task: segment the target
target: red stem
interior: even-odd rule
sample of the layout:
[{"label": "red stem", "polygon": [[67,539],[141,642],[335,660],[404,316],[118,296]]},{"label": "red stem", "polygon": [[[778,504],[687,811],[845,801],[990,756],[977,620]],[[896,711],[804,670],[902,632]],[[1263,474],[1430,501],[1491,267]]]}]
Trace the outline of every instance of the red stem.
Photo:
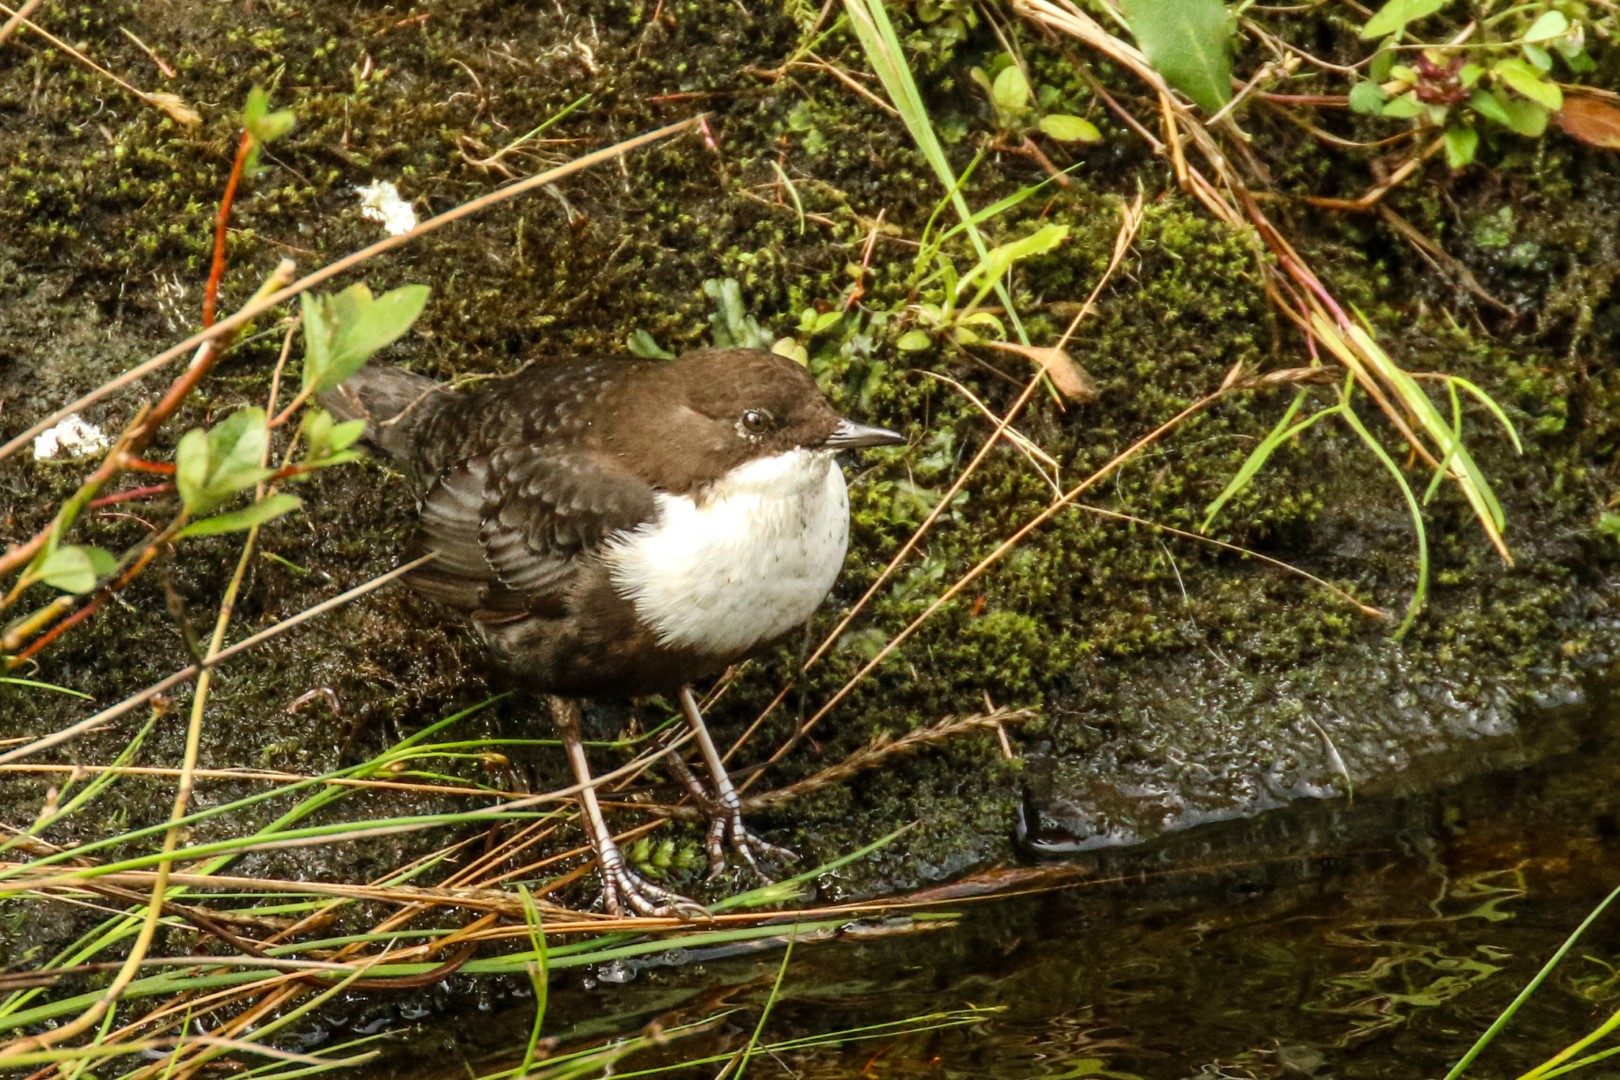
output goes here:
[{"label": "red stem", "polygon": [[226,246],[229,220],[241,176],[253,145],[253,136],[244,129],[239,143],[237,152],[215,221],[215,239],[213,259],[203,301],[202,323],[205,328],[214,324],[218,292],[226,264]]},{"label": "red stem", "polygon": [[175,486],[171,483],[162,483],[131,489],[100,497],[91,501],[88,506],[95,508],[133,500],[155,494],[171,492]]},{"label": "red stem", "polygon": [[145,472],[166,475],[173,475],[177,467],[172,463],[158,462],[149,461],[132,456],[127,458],[124,464],[127,469],[134,471]]},{"label": "red stem", "polygon": [[7,658],[6,668],[15,668],[45,648],[65,631],[89,617],[109,598],[128,584],[158,553],[162,543],[154,543],[142,553],[117,579],[101,588],[93,598],[82,607],[56,624],[14,656]]}]

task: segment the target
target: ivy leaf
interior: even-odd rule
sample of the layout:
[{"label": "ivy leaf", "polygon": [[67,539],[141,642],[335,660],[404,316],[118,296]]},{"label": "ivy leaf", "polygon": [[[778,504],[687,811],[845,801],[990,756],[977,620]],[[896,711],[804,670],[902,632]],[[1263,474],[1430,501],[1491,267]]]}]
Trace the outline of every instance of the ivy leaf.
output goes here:
[{"label": "ivy leaf", "polygon": [[1445,145],[1448,167],[1454,170],[1461,169],[1473,161],[1477,148],[1479,139],[1477,130],[1471,127],[1448,127],[1445,132]]},{"label": "ivy leaf", "polygon": [[1516,92],[1541,106],[1549,112],[1557,112],[1562,105],[1562,93],[1558,86],[1546,78],[1543,73],[1526,61],[1514,58],[1506,58],[1496,62],[1492,67],[1493,74]]},{"label": "ivy leaf", "polygon": [[1371,17],[1360,32],[1360,37],[1364,40],[1382,37],[1402,31],[1408,23],[1432,15],[1446,6],[1449,0],[1390,0]]},{"label": "ivy leaf", "polygon": [[366,284],[358,283],[334,295],[319,296],[306,292],[301,297],[305,331],[305,357],[302,376],[303,389],[318,392],[333,388],[358,370],[371,356],[406,333],[420,315],[431,291],[424,285],[407,285],[374,298]]},{"label": "ivy leaf", "polygon": [[1066,114],[1050,114],[1042,117],[1038,124],[1039,130],[1050,137],[1061,142],[1096,142],[1102,138],[1101,132],[1094,124],[1080,117]]},{"label": "ivy leaf", "polygon": [[278,493],[234,511],[197,520],[185,526],[176,534],[178,538],[201,536],[209,536],[241,531],[277,518],[301,506],[301,500],[294,496]]},{"label": "ivy leaf", "polygon": [[1208,112],[1218,112],[1231,98],[1231,64],[1229,41],[1234,23],[1221,0],[1122,0],[1123,14],[1136,40],[1151,65],[1171,84]]},{"label": "ivy leaf", "polygon": [[68,593],[81,594],[92,590],[101,578],[113,572],[118,562],[111,553],[99,547],[76,545],[64,545],[58,547],[45,558],[36,572],[38,578],[46,584]]}]

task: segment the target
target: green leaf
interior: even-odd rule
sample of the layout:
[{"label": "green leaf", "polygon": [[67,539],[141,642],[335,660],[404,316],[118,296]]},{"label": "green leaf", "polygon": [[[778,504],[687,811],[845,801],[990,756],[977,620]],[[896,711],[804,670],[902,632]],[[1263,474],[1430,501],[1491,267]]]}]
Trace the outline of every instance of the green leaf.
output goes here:
[{"label": "green leaf", "polygon": [[1461,68],[1458,75],[1459,83],[1464,87],[1473,87],[1483,74],[1485,69],[1480,64],[1466,63]]},{"label": "green leaf", "polygon": [[344,451],[362,437],[365,431],[366,423],[364,419],[357,418],[337,424],[332,429],[330,440],[330,450],[334,453]]},{"label": "green leaf", "polygon": [[234,511],[197,520],[185,526],[176,534],[178,538],[201,536],[209,536],[245,530],[272,520],[300,507],[303,503],[297,497],[278,493]]},{"label": "green leaf", "polygon": [[1382,37],[1402,31],[1408,23],[1432,15],[1446,6],[1449,0],[1390,0],[1367,21],[1360,33],[1361,38],[1365,40]]},{"label": "green leaf", "polygon": [[1425,110],[1424,104],[1416,99],[1416,97],[1409,91],[1389,100],[1383,107],[1383,115],[1390,118],[1403,119],[1415,117],[1422,114]]},{"label": "green leaf", "polygon": [[931,344],[931,336],[923,330],[915,329],[902,335],[895,344],[899,350],[909,352],[927,349]]},{"label": "green leaf", "polygon": [[1547,10],[1539,16],[1520,41],[1533,43],[1550,41],[1563,36],[1569,31],[1569,20],[1564,14],[1556,10]]},{"label": "green leaf", "polygon": [[1556,112],[1562,105],[1562,93],[1558,86],[1547,79],[1541,71],[1525,61],[1514,58],[1506,58],[1496,62],[1492,67],[1493,74],[1516,92],[1541,106],[1550,112]]},{"label": "green leaf", "polygon": [[249,92],[242,119],[244,128],[260,146],[279,138],[292,129],[296,119],[293,112],[286,110],[272,112],[269,107],[268,95],[262,87],[254,86]]},{"label": "green leaf", "polygon": [[1596,63],[1581,46],[1567,51],[1560,47],[1560,53],[1570,71],[1575,74],[1587,74],[1596,69]]},{"label": "green leaf", "polygon": [[628,350],[635,356],[650,359],[672,360],[676,358],[675,354],[659,345],[649,332],[639,327],[629,335],[626,342]]},{"label": "green leaf", "polygon": [[424,285],[406,285],[374,298],[366,284],[358,283],[334,295],[318,296],[306,293],[300,298],[304,317],[306,354],[303,370],[303,389],[320,392],[336,386],[361,368],[372,355],[405,334],[420,315],[431,291]]},{"label": "green leaf", "polygon": [[1080,117],[1064,114],[1050,114],[1041,118],[1038,124],[1039,130],[1050,137],[1062,142],[1096,142],[1102,138],[1101,132],[1093,123]]},{"label": "green leaf", "polygon": [[37,571],[38,578],[48,585],[68,593],[81,594],[91,591],[101,578],[113,572],[118,562],[111,553],[99,547],[76,545],[65,545],[58,547],[47,556]]},{"label": "green leaf", "polygon": [[305,416],[302,422],[303,434],[307,458],[317,459],[326,454],[330,446],[331,433],[335,425],[333,417],[325,409],[313,408]]},{"label": "green leaf", "polygon": [[1531,65],[1543,73],[1550,73],[1553,66],[1553,58],[1547,50],[1537,45],[1531,44],[1525,44],[1520,47],[1522,52]]},{"label": "green leaf", "polygon": [[1445,146],[1448,166],[1454,170],[1461,169],[1473,161],[1478,145],[1478,131],[1471,127],[1448,127],[1445,132]]},{"label": "green leaf", "polygon": [[303,424],[306,450],[305,459],[307,463],[319,465],[335,463],[330,460],[332,456],[345,450],[364,434],[366,420],[358,419],[337,423],[329,412],[316,408],[307,414]]},{"label": "green leaf", "polygon": [[1385,43],[1374,55],[1368,67],[1367,73],[1370,80],[1376,83],[1382,83],[1390,77],[1390,72],[1394,65],[1397,53]]},{"label": "green leaf", "polygon": [[1349,105],[1353,112],[1369,115],[1382,115],[1384,103],[1389,100],[1389,96],[1379,84],[1371,81],[1358,82],[1351,89],[1348,96]]},{"label": "green leaf", "polygon": [[1468,100],[1469,106],[1480,115],[1506,127],[1511,127],[1513,122],[1511,117],[1497,97],[1489,92],[1482,89],[1473,91]]},{"label": "green leaf", "polygon": [[274,473],[260,464],[268,445],[269,435],[264,409],[254,407],[240,410],[208,430],[194,429],[182,437],[176,453],[176,484],[185,508],[193,515],[203,515],[232,495],[254,485]]},{"label": "green leaf", "polygon": [[209,461],[207,432],[200,428],[187,431],[179,441],[176,452],[176,485],[183,504],[188,507],[202,504],[209,474]]},{"label": "green leaf", "polygon": [[807,332],[813,335],[818,334],[836,325],[843,318],[843,313],[839,308],[816,314],[812,320]]},{"label": "green leaf", "polygon": [[1199,532],[1207,534],[1210,526],[1226,503],[1245,488],[1278,448],[1294,438],[1325,417],[1336,414],[1340,408],[1336,406],[1316,413],[1297,423],[1294,419],[1304,405],[1307,394],[1300,390],[1281,419],[1264,439],[1254,448],[1222,491],[1206,508],[1206,516],[1199,527]]},{"label": "green leaf", "polygon": [[[1023,259],[1048,252],[1058,246],[1068,236],[1068,227],[1064,225],[1048,224],[1026,237],[991,249],[959,282],[955,293],[958,297],[976,280],[981,280],[979,298],[983,297],[1014,264]],[[979,302],[977,297],[968,306],[974,306]]]},{"label": "green leaf", "polygon": [[269,434],[266,417],[263,408],[251,407],[234,412],[208,432],[210,471],[209,486],[216,491],[231,493],[257,483],[269,472],[261,464],[268,446]]},{"label": "green leaf", "polygon": [[1498,100],[1509,116],[1508,127],[1518,134],[1533,138],[1541,136],[1546,130],[1550,114],[1543,106],[1535,102],[1517,98],[1509,98],[1503,97]]},{"label": "green leaf", "polygon": [[1127,24],[1149,62],[1168,82],[1208,112],[1218,112],[1231,98],[1231,62],[1229,42],[1233,27],[1231,16],[1220,0],[1123,0],[1122,7]]},{"label": "green leaf", "polygon": [[809,367],[809,356],[808,349],[793,336],[785,336],[775,341],[769,351],[777,355],[790,359],[804,367]]},{"label": "green leaf", "polygon": [[1014,120],[1029,109],[1031,97],[1030,86],[1022,70],[1015,63],[1002,70],[995,78],[991,91],[991,101],[998,113],[1004,117]]}]

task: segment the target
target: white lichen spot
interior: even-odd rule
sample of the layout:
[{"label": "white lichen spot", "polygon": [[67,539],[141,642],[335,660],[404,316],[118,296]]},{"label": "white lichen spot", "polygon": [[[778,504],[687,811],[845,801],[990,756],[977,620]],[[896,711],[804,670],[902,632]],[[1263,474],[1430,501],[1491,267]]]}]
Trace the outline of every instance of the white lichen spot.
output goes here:
[{"label": "white lichen spot", "polygon": [[418,223],[418,218],[411,204],[403,198],[395,185],[388,181],[378,181],[355,188],[361,199],[361,215],[367,219],[379,222],[390,235],[400,235],[413,229]]},{"label": "white lichen spot", "polygon": [[111,446],[111,440],[99,427],[87,422],[76,414],[70,414],[57,424],[38,435],[33,442],[33,452],[36,460],[51,460],[59,456],[74,457],[87,457],[105,452]]}]

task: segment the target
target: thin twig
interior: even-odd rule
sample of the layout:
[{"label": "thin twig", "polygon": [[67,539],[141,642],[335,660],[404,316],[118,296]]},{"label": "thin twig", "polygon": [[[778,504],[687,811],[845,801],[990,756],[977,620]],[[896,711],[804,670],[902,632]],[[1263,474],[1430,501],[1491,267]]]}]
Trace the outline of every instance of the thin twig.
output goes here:
[{"label": "thin twig", "polygon": [[24,21],[28,20],[43,0],[28,0],[17,10],[13,12],[4,24],[0,26],[0,44],[4,43]]}]

